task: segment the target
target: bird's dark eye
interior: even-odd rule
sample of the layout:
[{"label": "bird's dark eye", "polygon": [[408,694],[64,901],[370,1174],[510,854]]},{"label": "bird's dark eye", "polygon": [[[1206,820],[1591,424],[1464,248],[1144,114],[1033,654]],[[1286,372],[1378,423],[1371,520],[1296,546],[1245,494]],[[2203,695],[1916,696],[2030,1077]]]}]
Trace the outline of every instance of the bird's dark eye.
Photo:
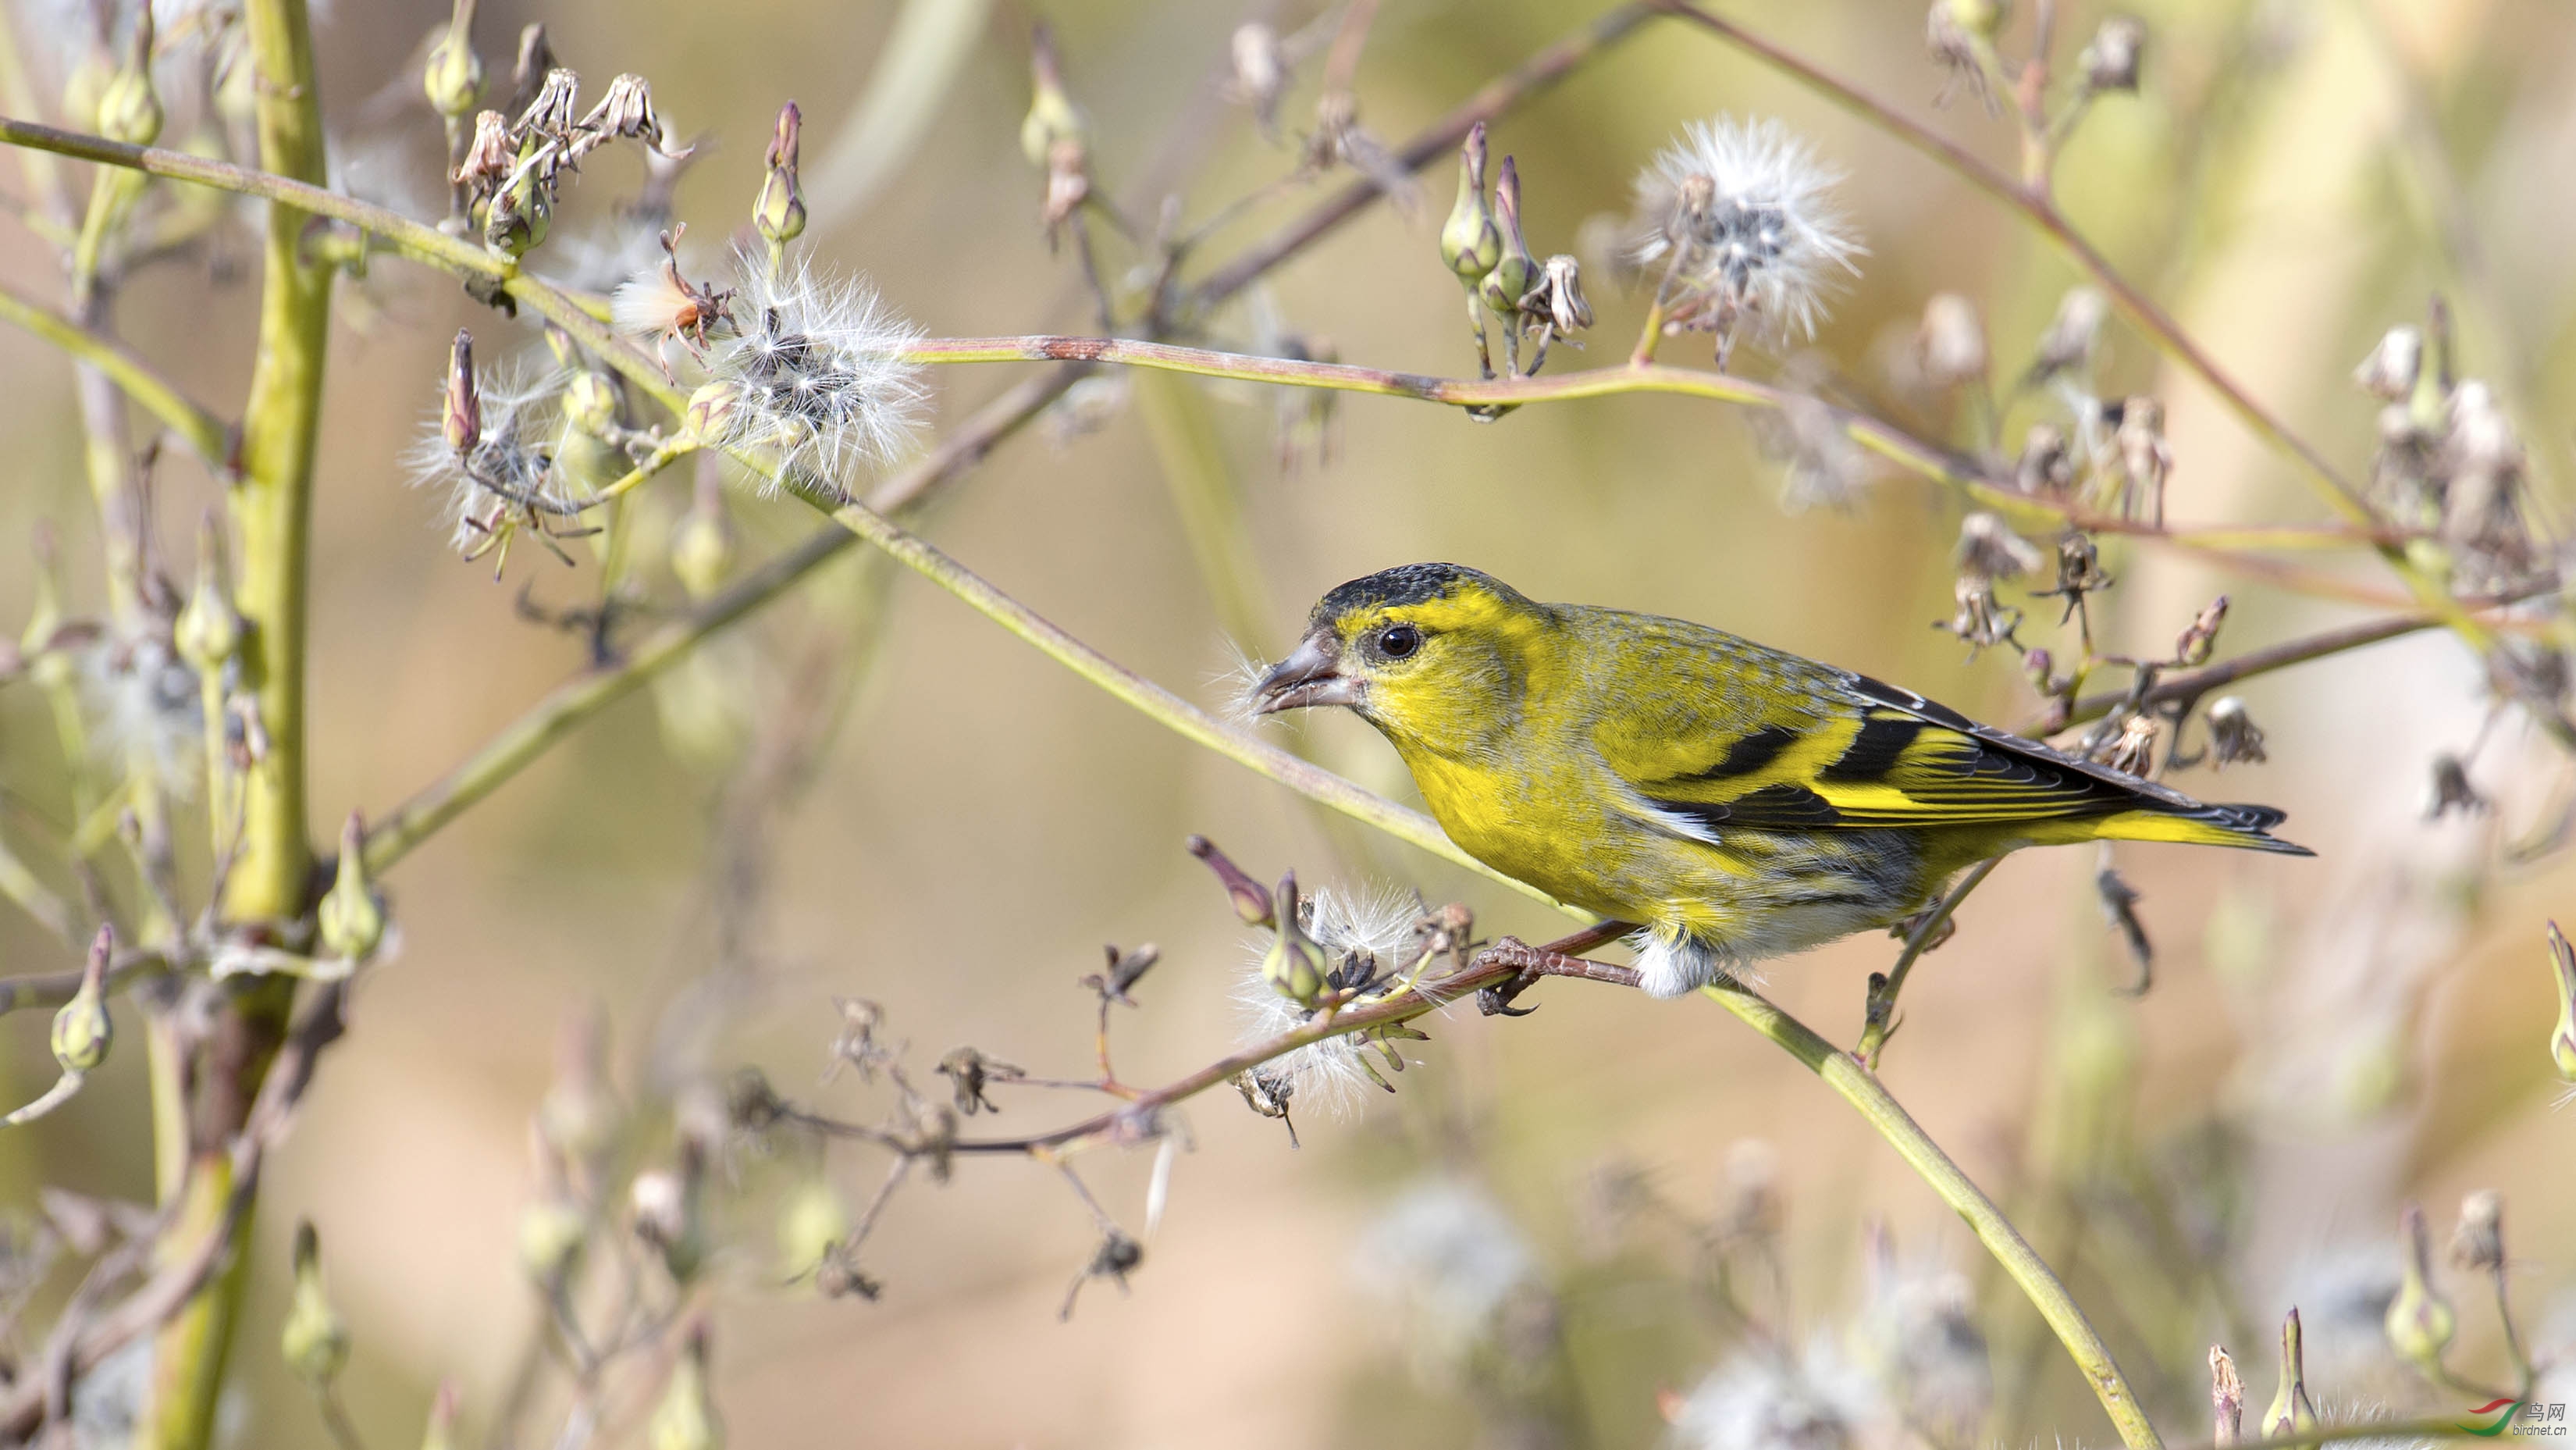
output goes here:
[{"label": "bird's dark eye", "polygon": [[1391,659],[1405,658],[1416,652],[1421,647],[1422,635],[1417,628],[1408,624],[1399,624],[1383,630],[1378,636],[1376,642],[1379,652]]}]

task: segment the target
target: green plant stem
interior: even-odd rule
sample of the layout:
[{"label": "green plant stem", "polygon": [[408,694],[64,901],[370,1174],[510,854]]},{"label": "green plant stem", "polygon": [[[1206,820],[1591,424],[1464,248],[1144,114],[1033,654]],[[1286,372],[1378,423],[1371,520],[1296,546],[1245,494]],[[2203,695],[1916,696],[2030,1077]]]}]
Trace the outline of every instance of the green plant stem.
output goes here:
[{"label": "green plant stem", "polygon": [[[938,365],[1043,360],[1077,360],[1237,380],[1402,398],[1461,407],[1512,406],[1639,393],[1671,393],[1772,410],[1817,399],[1733,375],[1668,365],[1632,364],[1509,380],[1458,379],[1351,365],[1226,352],[1132,339],[1053,335],[925,339],[905,351],[906,360]],[[2382,546],[2412,537],[2376,524],[2172,528],[2082,510],[2064,499],[2021,492],[1971,460],[1872,416],[1823,404],[1855,443],[1910,471],[1959,488],[1981,506],[1995,509],[2025,527],[2077,526],[2088,531],[2174,540],[2214,548],[2325,548]]]},{"label": "green plant stem", "polygon": [[218,415],[189,399],[147,363],[113,339],[0,284],[0,321],[14,325],[49,343],[110,379],[123,393],[173,432],[212,470],[220,474],[228,469],[232,430]]},{"label": "green plant stem", "polygon": [[[240,776],[240,834],[225,881],[222,916],[235,927],[294,936],[307,907],[313,861],[306,828],[304,679],[312,474],[324,379],[332,271],[307,259],[302,243],[309,217],[294,205],[271,205],[267,219],[257,353],[242,425],[240,482],[229,493],[239,567],[236,606],[246,623],[241,688],[257,707],[268,748]],[[233,1217],[235,1158],[231,1151],[284,1035],[295,983],[281,976],[253,981],[227,1004],[198,1065],[199,1096],[190,1113],[190,1165],[173,1226],[164,1233],[165,1254],[183,1254]],[[135,1443],[156,1450],[200,1450],[211,1441],[214,1410],[247,1280],[247,1257],[238,1255],[165,1323],[156,1340],[152,1389]],[[323,195],[325,144],[309,27],[302,0],[247,0],[243,12],[257,100],[255,125],[264,173],[304,195]]]},{"label": "green plant stem", "polygon": [[2161,1450],[2161,1441],[2102,1341],[2064,1286],[1994,1203],[1956,1165],[1896,1101],[1874,1074],[1758,993],[1740,986],[1714,986],[1702,990],[1741,1020],[1806,1065],[1862,1116],[1949,1207],[1959,1214],[2006,1273],[2042,1315],[2075,1362],[2129,1450]]}]

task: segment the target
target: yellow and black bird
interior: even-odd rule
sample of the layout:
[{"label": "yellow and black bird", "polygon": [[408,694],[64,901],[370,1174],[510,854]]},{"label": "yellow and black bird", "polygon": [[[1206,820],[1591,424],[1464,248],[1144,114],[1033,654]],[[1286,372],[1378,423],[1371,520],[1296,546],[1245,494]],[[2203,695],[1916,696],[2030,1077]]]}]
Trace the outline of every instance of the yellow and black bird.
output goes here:
[{"label": "yellow and black bird", "polygon": [[1479,570],[1424,562],[1343,583],[1320,600],[1302,642],[1253,688],[1258,712],[1332,705],[1353,709],[1393,743],[1448,836],[1477,859],[1570,905],[1649,928],[1637,961],[1648,992],[1669,997],[1708,983],[1730,969],[1901,920],[1928,905],[1960,869],[2025,846],[2112,839],[2180,842],[2312,854],[2267,833],[2285,813],[2262,805],[2215,805],[1987,726],[1906,690],[1688,622],[1599,607],[1537,603]]}]

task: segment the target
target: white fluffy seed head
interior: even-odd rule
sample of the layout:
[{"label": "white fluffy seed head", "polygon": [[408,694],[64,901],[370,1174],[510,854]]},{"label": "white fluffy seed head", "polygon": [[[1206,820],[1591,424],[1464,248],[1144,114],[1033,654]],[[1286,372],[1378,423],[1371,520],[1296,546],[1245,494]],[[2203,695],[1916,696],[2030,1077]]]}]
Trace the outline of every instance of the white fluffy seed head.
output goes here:
[{"label": "white fluffy seed head", "polygon": [[164,643],[146,636],[124,643],[104,639],[78,656],[77,691],[92,728],[92,747],[105,763],[149,778],[177,798],[190,799],[206,753],[198,674]]},{"label": "white fluffy seed head", "polygon": [[558,508],[578,501],[553,459],[564,428],[560,398],[570,374],[557,367],[513,360],[478,377],[476,390],[482,427],[472,451],[461,458],[444,434],[445,378],[441,378],[418,439],[403,455],[412,486],[446,490],[451,542],[461,551],[472,552],[489,537],[483,521],[530,498]]},{"label": "white fluffy seed head", "polygon": [[[1304,929],[1337,968],[1352,951],[1371,955],[1381,973],[1398,974],[1412,967],[1417,937],[1415,925],[1425,913],[1415,894],[1384,886],[1355,891],[1327,886],[1303,897]],[[1290,1088],[1294,1108],[1345,1112],[1360,1098],[1360,1089],[1376,1086],[1352,1036],[1338,1036],[1319,1041],[1264,1065],[1264,1074]],[[1244,1015],[1247,1043],[1267,1040],[1306,1024],[1310,1014],[1271,985],[1261,966],[1271,944],[1266,933],[1249,939],[1235,995]]]},{"label": "white fluffy seed head", "polygon": [[725,416],[721,444],[773,453],[788,472],[836,488],[859,468],[882,466],[905,451],[928,397],[921,366],[903,359],[921,333],[886,307],[872,287],[857,279],[823,277],[799,263],[772,280],[761,260],[739,252],[733,332],[712,350],[714,377],[738,387],[740,400]]},{"label": "white fluffy seed head", "polygon": [[1681,1450],[1833,1450],[1884,1442],[1889,1413],[1869,1377],[1827,1335],[1819,1334],[1795,1357],[1747,1349],[1725,1360],[1700,1382],[1673,1417],[1670,1442]]},{"label": "white fluffy seed head", "polygon": [[1464,1364],[1476,1349],[1505,1332],[1508,1311],[1517,1297],[1545,1291],[1537,1255],[1509,1214],[1482,1188],[1458,1178],[1437,1175],[1417,1182],[1398,1195],[1364,1230],[1354,1248],[1351,1269],[1361,1288],[1401,1310],[1416,1348],[1429,1363],[1442,1367]]},{"label": "white fluffy seed head", "polygon": [[1857,275],[1856,260],[1864,251],[1831,193],[1842,174],[1821,160],[1810,145],[1776,120],[1742,121],[1722,116],[1693,124],[1640,175],[1636,183],[1638,217],[1644,229],[1633,250],[1644,278],[1657,281],[1669,270],[1674,282],[1667,309],[1675,316],[1720,332],[1748,331],[1776,343],[1812,337],[1829,288],[1843,275]]}]

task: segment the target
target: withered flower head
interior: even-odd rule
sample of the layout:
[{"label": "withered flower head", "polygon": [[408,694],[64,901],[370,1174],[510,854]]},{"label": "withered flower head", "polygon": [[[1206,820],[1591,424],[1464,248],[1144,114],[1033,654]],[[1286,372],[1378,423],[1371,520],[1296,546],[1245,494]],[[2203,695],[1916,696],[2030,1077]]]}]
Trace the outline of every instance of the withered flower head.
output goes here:
[{"label": "withered flower head", "polygon": [[2016,579],[2038,571],[2044,560],[2039,548],[2013,531],[2000,515],[1981,510],[1963,518],[1953,560],[1962,573],[1990,581]]},{"label": "withered flower head", "polygon": [[516,167],[517,152],[511,140],[508,118],[499,112],[487,110],[477,114],[473,136],[450,179],[479,196],[489,196]]},{"label": "withered flower head", "polygon": [[1989,364],[1986,334],[1973,302],[1960,294],[1943,292],[1928,299],[1916,337],[1916,354],[1924,379],[1935,388],[1947,388],[1973,382],[1985,376]]},{"label": "withered flower head", "polygon": [[1524,314],[1541,318],[1559,335],[1591,327],[1595,318],[1582,290],[1579,261],[1570,254],[1556,254],[1545,260],[1537,285],[1519,301]]},{"label": "withered flower head", "polygon": [[1288,81],[1288,65],[1279,35],[1271,26],[1256,21],[1243,24],[1233,33],[1230,44],[1231,72],[1228,88],[1229,98],[1251,108],[1265,137],[1275,133],[1278,106]]},{"label": "withered flower head", "polygon": [[2396,403],[2405,401],[2415,389],[2423,361],[2424,337],[2421,329],[2411,325],[2399,325],[2388,330],[2352,374],[2356,385],[2383,402]]},{"label": "withered flower head", "polygon": [[2034,494],[2064,493],[2073,483],[2073,469],[2068,442],[2062,430],[2049,423],[2034,423],[2026,434],[2023,449],[2016,465],[2014,484],[2021,492]]},{"label": "withered flower head", "polygon": [[2086,89],[2096,93],[2135,92],[2138,87],[2142,54],[2147,37],[2145,23],[2132,15],[2112,15],[2104,19],[2080,58]]},{"label": "withered flower head", "polygon": [[2089,362],[2103,326],[2110,306],[2104,294],[2091,287],[2075,287],[2064,294],[2050,324],[2041,337],[2031,371],[2032,382],[2044,381]]},{"label": "withered flower head", "polygon": [[2464,1196],[2460,1216],[2450,1247],[2451,1262],[2457,1267],[2468,1272],[2492,1273],[2503,1269],[2506,1263],[2501,1224],[2502,1206],[2501,1196],[2493,1190],[2478,1190]]},{"label": "withered flower head", "polygon": [[2220,767],[2238,763],[2261,763],[2267,759],[2264,733],[2252,719],[2244,701],[2233,695],[2219,698],[2208,707],[2207,718],[2211,736],[2213,764]]},{"label": "withered flower head", "polygon": [[666,158],[678,159],[689,155],[692,148],[673,146],[653,102],[648,83],[642,76],[627,72],[614,78],[604,96],[577,125],[570,150],[576,159],[616,138],[640,139]]},{"label": "withered flower head", "polygon": [[572,131],[579,90],[579,77],[572,70],[560,67],[547,71],[536,94],[527,104],[512,129],[514,137],[522,142],[532,139],[562,140]]}]

